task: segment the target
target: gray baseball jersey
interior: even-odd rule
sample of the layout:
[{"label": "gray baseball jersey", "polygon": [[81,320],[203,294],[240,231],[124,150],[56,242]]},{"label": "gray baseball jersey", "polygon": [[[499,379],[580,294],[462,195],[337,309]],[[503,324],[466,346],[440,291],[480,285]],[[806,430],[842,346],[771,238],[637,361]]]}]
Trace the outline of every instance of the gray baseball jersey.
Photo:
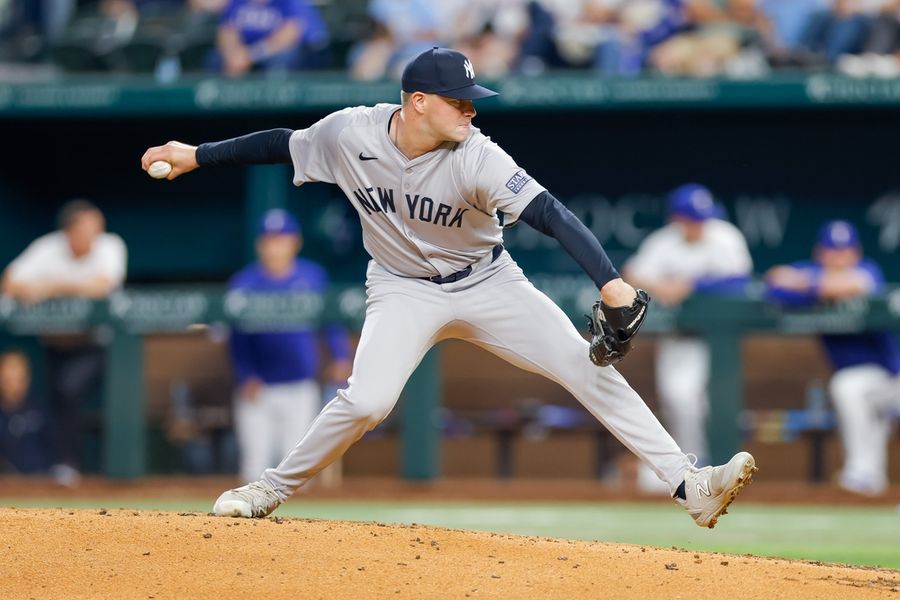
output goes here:
[{"label": "gray baseball jersey", "polygon": [[337,184],[358,211],[362,225],[364,246],[377,263],[393,274],[409,277],[445,276],[464,269],[486,255],[502,240],[502,229],[497,212],[503,212],[508,223],[517,220],[521,212],[544,188],[519,167],[511,157],[474,126],[464,143],[446,142],[435,150],[409,161],[389,139],[390,117],[401,107],[391,104],[380,104],[373,107],[354,107],[335,112],[306,129],[295,131],[290,140],[295,185],[318,181]]}]

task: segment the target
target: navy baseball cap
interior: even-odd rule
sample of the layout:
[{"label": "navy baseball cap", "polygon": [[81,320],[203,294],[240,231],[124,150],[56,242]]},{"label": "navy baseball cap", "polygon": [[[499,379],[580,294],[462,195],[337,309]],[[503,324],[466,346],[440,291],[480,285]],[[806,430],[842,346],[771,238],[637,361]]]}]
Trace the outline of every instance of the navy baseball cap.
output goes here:
[{"label": "navy baseball cap", "polygon": [[300,235],[301,231],[298,221],[289,213],[282,209],[269,209],[262,217],[258,225],[257,232],[258,235],[278,234],[287,234]]},{"label": "navy baseball cap", "polygon": [[818,246],[829,249],[835,249],[858,248],[860,244],[858,232],[854,225],[847,221],[841,220],[828,221],[823,225],[819,232],[818,241]]},{"label": "navy baseball cap", "polygon": [[402,90],[409,93],[420,92],[439,95],[460,100],[473,100],[498,95],[498,93],[476,84],[474,80],[474,69],[470,60],[459,51],[435,47],[420,54],[407,64],[402,73],[401,84]]},{"label": "navy baseball cap", "polygon": [[704,221],[708,219],[721,217],[723,213],[721,207],[717,205],[712,194],[709,189],[702,185],[694,183],[690,183],[675,188],[668,196],[669,215],[683,217],[695,221]]}]

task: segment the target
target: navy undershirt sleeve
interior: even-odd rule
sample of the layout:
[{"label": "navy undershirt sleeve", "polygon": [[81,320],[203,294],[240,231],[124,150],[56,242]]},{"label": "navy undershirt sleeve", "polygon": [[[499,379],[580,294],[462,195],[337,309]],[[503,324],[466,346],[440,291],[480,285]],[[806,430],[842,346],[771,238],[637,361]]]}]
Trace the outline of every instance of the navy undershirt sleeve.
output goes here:
[{"label": "navy undershirt sleeve", "polygon": [[590,230],[562,204],[548,192],[544,191],[534,198],[521,213],[519,220],[525,222],[535,229],[557,240],[594,282],[601,289],[609,281],[620,277],[600,243]]},{"label": "navy undershirt sleeve", "polygon": [[293,130],[285,128],[280,128],[256,132],[246,135],[222,141],[201,144],[197,149],[196,154],[197,163],[201,166],[227,165],[238,164],[261,164],[290,163],[291,159],[289,147],[289,140]]}]

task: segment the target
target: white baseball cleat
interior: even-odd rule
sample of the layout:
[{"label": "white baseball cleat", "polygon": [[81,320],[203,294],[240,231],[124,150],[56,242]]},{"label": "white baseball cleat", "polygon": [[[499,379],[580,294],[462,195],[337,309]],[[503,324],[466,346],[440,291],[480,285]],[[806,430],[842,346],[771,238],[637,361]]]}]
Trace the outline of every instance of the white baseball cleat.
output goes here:
[{"label": "white baseball cleat", "polygon": [[849,492],[867,497],[876,497],[881,495],[887,490],[887,482],[882,478],[875,477],[853,472],[843,469],[839,474],[837,482],[840,488]]},{"label": "white baseball cleat", "polygon": [[693,518],[698,526],[713,528],[720,516],[726,513],[728,507],[745,485],[751,483],[753,473],[757,470],[753,456],[746,452],[739,452],[727,464],[713,467],[709,466],[699,469],[691,468],[685,473],[684,488],[686,499],[676,498],[677,502],[683,506]]},{"label": "white baseball cleat", "polygon": [[282,502],[272,486],[264,481],[260,480],[241,487],[229,490],[222,493],[215,503],[213,509],[213,513],[218,516],[242,517],[247,518],[262,518],[274,511]]}]

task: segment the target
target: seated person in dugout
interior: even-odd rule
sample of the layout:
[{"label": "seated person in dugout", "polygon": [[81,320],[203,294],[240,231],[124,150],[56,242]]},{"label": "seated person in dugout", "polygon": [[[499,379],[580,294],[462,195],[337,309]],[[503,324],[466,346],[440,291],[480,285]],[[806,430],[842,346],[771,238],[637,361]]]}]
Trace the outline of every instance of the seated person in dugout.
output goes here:
[{"label": "seated person in dugout", "polygon": [[16,350],[11,350],[0,353],[0,471],[7,470],[21,474],[49,474],[55,461],[50,419],[46,411],[39,407],[33,396],[31,382],[31,370],[26,354]]}]

